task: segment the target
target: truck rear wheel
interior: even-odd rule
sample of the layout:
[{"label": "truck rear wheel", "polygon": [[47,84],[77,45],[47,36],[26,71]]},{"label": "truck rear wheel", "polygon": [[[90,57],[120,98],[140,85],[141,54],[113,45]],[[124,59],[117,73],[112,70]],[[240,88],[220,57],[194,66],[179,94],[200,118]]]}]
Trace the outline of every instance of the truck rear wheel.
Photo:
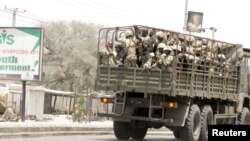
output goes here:
[{"label": "truck rear wheel", "polygon": [[199,107],[195,104],[193,104],[190,109],[189,112],[188,116],[186,120],[185,126],[182,131],[181,138],[184,141],[198,141],[199,139],[201,128],[200,111]]},{"label": "truck rear wheel", "polygon": [[177,128],[173,129],[173,135],[174,135],[176,139],[180,139],[181,132],[181,128]]},{"label": "truck rear wheel", "polygon": [[130,124],[126,122],[114,121],[113,120],[113,125],[114,133],[117,139],[122,140],[128,140],[130,138],[131,134],[131,129]]},{"label": "truck rear wheel", "polygon": [[143,140],[146,135],[148,128],[147,127],[141,128],[136,128],[136,127],[132,129],[131,137],[135,140]]},{"label": "truck rear wheel", "polygon": [[202,108],[201,119],[201,130],[200,137],[200,141],[208,141],[208,125],[214,124],[213,123],[213,112],[211,106],[207,105],[206,105]]},{"label": "truck rear wheel", "polygon": [[242,125],[250,125],[250,116],[249,109],[246,107],[244,107],[240,115],[239,120],[239,124]]}]

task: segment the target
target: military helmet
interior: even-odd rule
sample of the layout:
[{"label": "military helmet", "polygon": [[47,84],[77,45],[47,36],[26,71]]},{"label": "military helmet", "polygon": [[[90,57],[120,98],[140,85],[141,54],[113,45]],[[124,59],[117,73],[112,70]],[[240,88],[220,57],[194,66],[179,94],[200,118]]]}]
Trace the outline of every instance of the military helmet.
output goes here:
[{"label": "military helmet", "polygon": [[125,35],[126,37],[134,35],[133,34],[131,30],[127,30],[125,33]]},{"label": "military helmet", "polygon": [[203,45],[207,45],[208,43],[209,42],[205,39],[202,39],[202,43]]},{"label": "military helmet", "polygon": [[218,48],[222,48],[222,43],[220,41],[218,44]]},{"label": "military helmet", "polygon": [[172,48],[168,46],[165,46],[163,50],[166,51],[172,51]]},{"label": "military helmet", "polygon": [[225,60],[225,55],[223,54],[219,54],[218,57],[219,59],[224,60]]},{"label": "military helmet", "polygon": [[154,33],[152,29],[148,29],[148,34],[149,36],[153,36]]},{"label": "military helmet", "polygon": [[172,50],[182,51],[181,50],[182,47],[178,45],[174,45],[170,47],[172,47]]},{"label": "military helmet", "polygon": [[156,36],[159,37],[163,38],[164,36],[164,35],[162,31],[158,31],[157,33],[156,31]]},{"label": "military helmet", "polygon": [[185,37],[186,41],[190,42],[194,42],[195,41],[195,37],[188,35],[183,36]]},{"label": "military helmet", "polygon": [[164,49],[166,47],[165,43],[159,43],[157,47],[159,49],[160,48]]},{"label": "military helmet", "polygon": [[154,57],[156,55],[152,52],[150,53],[149,54],[150,57]]},{"label": "military helmet", "polygon": [[184,40],[185,38],[183,34],[179,34],[178,37],[179,39]]}]

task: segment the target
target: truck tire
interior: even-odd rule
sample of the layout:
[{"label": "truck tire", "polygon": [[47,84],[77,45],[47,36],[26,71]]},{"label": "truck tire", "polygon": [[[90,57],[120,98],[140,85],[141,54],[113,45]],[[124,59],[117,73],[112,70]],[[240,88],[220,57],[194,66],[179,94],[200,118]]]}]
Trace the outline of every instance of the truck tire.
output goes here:
[{"label": "truck tire", "polygon": [[132,130],[131,137],[135,140],[143,140],[147,133],[148,128],[146,127],[142,128],[133,128]]},{"label": "truck tire", "polygon": [[176,139],[180,139],[181,132],[181,128],[175,128],[173,131],[173,135],[174,135]]},{"label": "truck tire", "polygon": [[198,141],[199,139],[201,128],[200,111],[199,107],[195,104],[193,104],[189,110],[189,112],[188,116],[186,120],[185,126],[183,128],[181,136],[182,141]]},{"label": "truck tire", "polygon": [[212,125],[213,123],[213,113],[212,109],[210,105],[206,105],[202,108],[201,119],[201,128],[200,139],[198,140],[203,141],[208,141],[208,125]]},{"label": "truck tire", "polygon": [[126,122],[114,121],[113,120],[113,125],[114,133],[117,139],[120,140],[128,140],[130,138],[131,134],[131,129],[130,124]]},{"label": "truck tire", "polygon": [[241,113],[240,112],[239,123],[241,125],[250,125],[250,116],[249,109],[246,107],[244,107]]}]

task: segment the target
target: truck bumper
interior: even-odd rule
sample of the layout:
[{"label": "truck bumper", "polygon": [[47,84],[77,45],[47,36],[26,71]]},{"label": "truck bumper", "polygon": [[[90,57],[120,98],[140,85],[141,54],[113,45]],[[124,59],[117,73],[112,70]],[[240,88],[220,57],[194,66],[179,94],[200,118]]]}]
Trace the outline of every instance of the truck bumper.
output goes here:
[{"label": "truck bumper", "polygon": [[120,115],[111,114],[103,113],[98,113],[98,116],[101,117],[108,117],[113,118],[113,120],[121,121],[130,122],[132,120],[146,121],[155,122],[165,123],[167,125],[173,125],[174,123],[174,119],[157,119],[145,117],[132,116]]}]

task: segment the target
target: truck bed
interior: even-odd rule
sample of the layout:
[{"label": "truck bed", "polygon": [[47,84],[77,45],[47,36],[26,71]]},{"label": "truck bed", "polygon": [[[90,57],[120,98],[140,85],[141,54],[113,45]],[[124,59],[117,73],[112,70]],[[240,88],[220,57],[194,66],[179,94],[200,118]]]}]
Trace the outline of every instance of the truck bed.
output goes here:
[{"label": "truck bed", "polygon": [[133,92],[168,95],[171,96],[186,96],[193,97],[212,98],[216,98],[228,100],[234,100],[238,98],[239,86],[239,77],[237,68],[231,68],[228,76],[220,75],[215,73],[203,72],[191,69],[192,70],[183,70],[182,68],[174,67],[175,69],[169,71],[160,69],[156,69],[148,70],[141,68],[121,67],[106,65],[99,65],[98,72],[97,83],[97,90],[106,90],[118,92],[120,91]]}]

